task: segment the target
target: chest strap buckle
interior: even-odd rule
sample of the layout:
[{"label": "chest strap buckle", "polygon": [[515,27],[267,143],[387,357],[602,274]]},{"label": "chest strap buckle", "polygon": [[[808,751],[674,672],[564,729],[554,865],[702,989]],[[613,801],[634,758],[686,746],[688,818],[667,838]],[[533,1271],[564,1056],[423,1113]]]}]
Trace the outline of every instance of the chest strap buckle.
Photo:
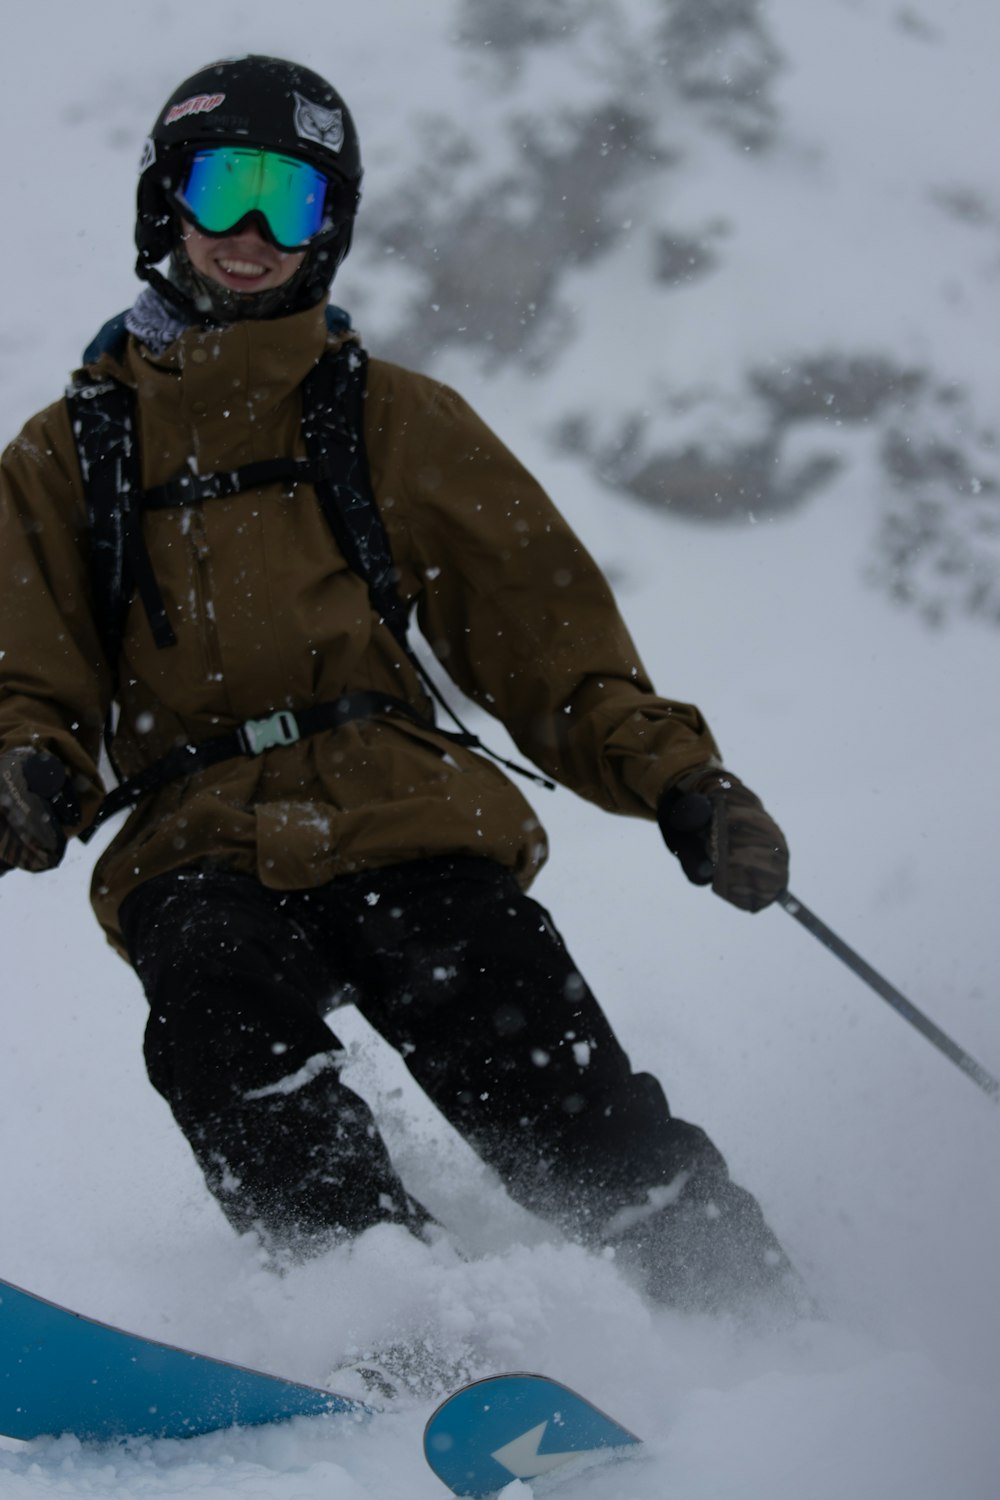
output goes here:
[{"label": "chest strap buckle", "polygon": [[291,745],[300,740],[301,734],[295,715],[289,711],[280,710],[265,718],[247,720],[236,733],[245,754],[258,755],[271,748]]}]

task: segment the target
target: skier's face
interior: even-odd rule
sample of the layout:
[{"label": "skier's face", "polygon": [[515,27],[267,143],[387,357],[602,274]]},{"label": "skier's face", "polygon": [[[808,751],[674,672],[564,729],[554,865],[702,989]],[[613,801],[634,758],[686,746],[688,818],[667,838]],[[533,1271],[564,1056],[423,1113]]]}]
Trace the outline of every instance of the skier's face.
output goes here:
[{"label": "skier's face", "polygon": [[279,250],[264,239],[251,224],[226,237],[204,235],[191,223],[182,220],[181,236],[187,255],[194,269],[203,276],[232,291],[243,292],[261,292],[279,287],[289,281],[304,261],[306,252],[287,252]]}]

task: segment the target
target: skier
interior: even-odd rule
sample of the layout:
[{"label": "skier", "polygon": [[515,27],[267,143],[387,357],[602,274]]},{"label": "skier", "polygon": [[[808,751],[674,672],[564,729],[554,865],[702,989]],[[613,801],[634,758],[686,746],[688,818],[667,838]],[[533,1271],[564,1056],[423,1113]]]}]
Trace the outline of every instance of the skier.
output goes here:
[{"label": "skier", "polygon": [[362,174],[356,129],[341,95],[311,70],[276,58],[250,56],[209,65],[181,84],[159,114],[141,160],[136,231],[139,298],[88,353],[70,394],[33,418],[3,456],[0,498],[0,861],[36,873],[58,865],[68,837],[91,831],[105,795],[98,767],[102,724],[124,789],[102,805],[132,810],[94,870],[92,904],[110,941],[138,972],[149,1003],[145,1061],[232,1226],[258,1235],[277,1258],[308,1256],[385,1221],[424,1235],[431,1216],[402,1186],[366,1105],[339,1078],[339,1045],[324,1017],[349,1000],[402,1056],[415,1080],[519,1202],[620,1260],[653,1296],[687,1308],[734,1309],[791,1296],[796,1277],[752,1195],[732,1183],[722,1156],[701,1128],[672,1117],[659,1082],[632,1067],[546,912],[525,894],[547,855],[544,831],[521,792],[472,736],[437,725],[426,679],[399,623],[412,610],[444,673],[501,722],[540,771],[611,812],[654,820],[688,877],[745,911],[765,908],[787,885],[786,841],[755,795],[728,771],[697,708],[656,696],[601,573],[539,486],[457,394],[434,380],[364,355],[345,315],[327,305],[330,284],[350,245]]}]

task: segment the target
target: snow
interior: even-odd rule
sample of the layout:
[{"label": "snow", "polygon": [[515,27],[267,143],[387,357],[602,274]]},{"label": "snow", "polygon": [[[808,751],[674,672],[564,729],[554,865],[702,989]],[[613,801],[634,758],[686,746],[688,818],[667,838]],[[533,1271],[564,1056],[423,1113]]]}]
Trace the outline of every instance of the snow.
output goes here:
[{"label": "snow", "polygon": [[[999,1113],[987,1098],[779,909],[750,919],[684,882],[652,829],[539,790],[532,797],[552,837],[554,857],[536,886],[637,1064],[663,1078],[674,1112],[708,1127],[825,1304],[827,1320],[758,1335],[646,1305],[607,1262],[561,1242],[511,1203],[416,1094],[403,1068],[350,1009],[335,1022],[354,1083],[374,1104],[403,1177],[449,1227],[433,1248],[386,1228],[278,1279],[224,1223],[141,1063],[144,1006],[134,977],[105,946],[85,900],[93,850],[73,849],[55,875],[0,882],[7,1024],[0,1060],[5,1278],[135,1331],[306,1381],[322,1381],[344,1355],[396,1337],[424,1337],[476,1372],[527,1367],[566,1380],[648,1439],[640,1459],[575,1477],[575,1500],[800,1500],[994,1498],[1000,1490]],[[881,349],[968,385],[984,421],[996,411],[997,195],[995,181],[997,9],[987,0],[953,0],[944,8],[859,0],[764,5],[788,64],[778,86],[786,123],[777,155],[733,167],[731,150],[705,135],[670,183],[669,226],[700,228],[722,213],[740,250],[732,272],[654,300],[638,234],[563,279],[579,328],[570,351],[544,372],[485,363],[452,343],[428,350],[424,367],[456,383],[542,479],[612,577],[645,659],[662,690],[703,707],[734,771],[762,794],[792,843],[792,890],[994,1073],[1000,1072],[996,632],[960,618],[935,631],[866,582],[878,474],[863,425],[837,431],[841,471],[821,495],[789,515],[719,528],[681,523],[609,490],[549,440],[556,415],[573,407],[595,413],[612,385],[622,412],[684,376],[707,391],[723,433],[747,419],[740,364],[834,344]],[[366,207],[404,183],[435,109],[483,142],[484,165],[505,161],[487,58],[460,61],[457,6],[388,0],[347,7],[316,0],[200,6],[196,34],[181,0],[84,6],[42,0],[6,13],[0,99],[7,153],[0,406],[6,432],[54,396],[94,329],[131,299],[132,175],[149,119],[178,79],[210,57],[255,49],[304,59],[344,87],[366,141]],[[70,1438],[0,1447],[2,1500],[199,1496],[199,1500],[428,1500],[444,1492],[418,1456],[429,1403],[416,1401],[367,1425],[300,1420],[285,1427],[91,1451]],[[336,293],[372,330],[391,329],[420,280],[399,256],[367,267],[363,226]],[[597,91],[603,54],[595,49],[589,83],[556,52],[539,50],[509,82],[512,98]],[[934,206],[927,183],[977,193],[990,222],[979,234]],[[637,1],[623,8],[638,26],[655,12]]]}]

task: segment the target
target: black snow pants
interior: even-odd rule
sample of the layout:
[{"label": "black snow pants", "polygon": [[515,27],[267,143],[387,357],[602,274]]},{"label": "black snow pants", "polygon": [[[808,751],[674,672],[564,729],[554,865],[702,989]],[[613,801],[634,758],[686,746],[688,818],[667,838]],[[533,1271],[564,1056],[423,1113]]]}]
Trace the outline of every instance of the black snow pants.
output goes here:
[{"label": "black snow pants", "polygon": [[724,1161],[702,1129],[671,1117],[661,1086],[651,1075],[635,1072],[545,911],[521,892],[510,873],[488,860],[456,858],[418,861],[342,878],[317,889],[282,892],[216,866],[192,867],[150,880],[128,896],[121,913],[126,943],[151,1007],[144,1048],[150,1080],[167,1100],[225,1214],[239,1231],[256,1230],[270,1245],[301,1256],[387,1220],[418,1231],[429,1217],[398,1179],[368,1106],[339,1079],[337,1039],[323,1017],[347,999],[400,1054],[413,1077],[446,1119],[497,1172],[513,1198],[595,1247],[610,1245],[654,1295],[668,1301],[707,1309],[734,1307],[785,1287],[792,1270],[752,1196],[731,1182]]}]

